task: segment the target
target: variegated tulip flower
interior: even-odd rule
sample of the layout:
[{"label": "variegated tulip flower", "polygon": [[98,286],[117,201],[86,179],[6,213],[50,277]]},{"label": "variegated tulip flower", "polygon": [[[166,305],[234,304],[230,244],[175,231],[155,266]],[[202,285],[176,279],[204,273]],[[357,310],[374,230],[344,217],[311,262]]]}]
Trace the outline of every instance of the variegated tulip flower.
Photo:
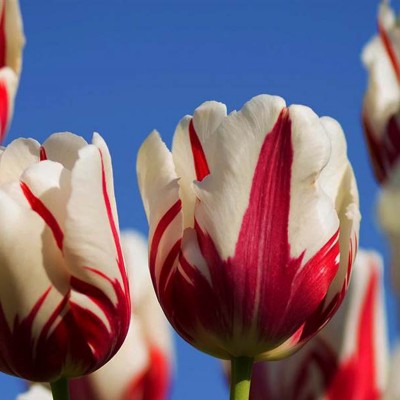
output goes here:
[{"label": "variegated tulip flower", "polygon": [[313,338],[298,352],[287,359],[275,362],[259,363],[254,367],[250,398],[254,400],[298,400],[303,399],[344,400],[354,400],[381,399],[386,388],[388,365],[388,341],[386,331],[386,317],[383,293],[383,266],[381,258],[377,253],[369,251],[359,251],[356,260],[348,293],[341,307],[326,327]]},{"label": "variegated tulip flower", "polygon": [[388,1],[382,1],[379,8],[378,19],[378,25],[379,35],[373,38],[364,49],[362,55],[363,62],[368,70],[369,77],[367,91],[365,95],[363,107],[363,124],[375,175],[379,182],[386,181],[394,166],[398,163],[400,155],[400,63],[400,28]]},{"label": "variegated tulip flower", "polygon": [[133,231],[126,231],[121,234],[121,241],[127,269],[129,281],[132,289],[132,302],[134,306],[130,327],[125,341],[121,348],[111,361],[94,373],[70,382],[71,394],[71,400],[80,400],[84,399],[97,400],[166,400],[168,397],[172,374],[172,339],[168,323],[154,293],[148,268],[147,253],[147,241],[139,234]]},{"label": "variegated tulip flower", "polygon": [[49,381],[58,391],[58,385],[66,386],[65,378],[74,377],[89,373],[101,367],[115,354],[124,341],[130,321],[130,301],[127,277],[120,243],[117,212],[114,195],[111,159],[107,146],[99,134],[94,135],[92,144],[88,144],[83,138],[69,133],[53,134],[41,145],[33,139],[17,139],[0,152],[0,371],[34,381]]},{"label": "variegated tulip flower", "polygon": [[25,41],[22,24],[18,0],[0,0],[0,143],[3,139],[12,116],[14,101],[22,65],[22,49]]},{"label": "variegated tulip flower", "polygon": [[39,384],[33,384],[26,393],[21,394],[17,396],[17,400],[53,400],[53,397],[51,391],[47,388]]},{"label": "variegated tulip flower", "polygon": [[193,117],[187,116],[178,124],[171,153],[155,131],[146,140],[139,151],[137,167],[140,189],[150,227],[149,265],[153,282],[159,301],[171,323],[181,336],[197,348],[216,357],[233,360],[232,398],[242,398],[240,393],[248,393],[248,381],[237,384],[244,376],[249,376],[253,360],[282,358],[302,345],[321,329],[333,315],[344,297],[357,248],[359,221],[358,194],[352,169],[346,155],[346,143],[340,125],[329,117],[320,118],[308,107],[296,105],[288,107],[281,97],[262,95],[252,99],[239,111],[227,115],[225,104],[207,101],[196,110]]}]

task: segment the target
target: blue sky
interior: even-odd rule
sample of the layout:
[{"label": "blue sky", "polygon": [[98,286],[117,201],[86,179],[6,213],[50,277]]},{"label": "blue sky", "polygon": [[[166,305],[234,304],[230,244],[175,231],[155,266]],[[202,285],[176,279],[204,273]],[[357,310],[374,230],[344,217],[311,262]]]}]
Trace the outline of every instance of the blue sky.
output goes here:
[{"label": "blue sky", "polygon": [[[27,40],[24,56],[24,67],[13,120],[6,143],[20,136],[32,137],[42,142],[52,132],[69,130],[90,139],[93,131],[99,131],[107,141],[113,158],[116,194],[122,228],[134,228],[147,233],[147,224],[137,188],[135,166],[138,148],[150,131],[157,128],[169,146],[176,125],[182,116],[189,114],[205,100],[217,100],[226,103],[229,110],[238,109],[251,97],[263,93],[282,95],[288,102],[310,105],[319,115],[331,115],[342,124],[348,140],[348,150],[358,181],[363,216],[360,240],[363,247],[377,249],[386,255],[387,251],[383,238],[377,229],[374,206],[377,188],[372,176],[360,125],[360,110],[366,83],[366,74],[360,62],[360,50],[376,29],[376,2],[334,0],[314,1],[169,1],[39,0],[21,2]],[[195,350],[177,337],[177,369],[172,399],[221,399],[229,397],[218,361]],[[21,387],[20,381],[0,376],[1,399],[14,399]]]}]

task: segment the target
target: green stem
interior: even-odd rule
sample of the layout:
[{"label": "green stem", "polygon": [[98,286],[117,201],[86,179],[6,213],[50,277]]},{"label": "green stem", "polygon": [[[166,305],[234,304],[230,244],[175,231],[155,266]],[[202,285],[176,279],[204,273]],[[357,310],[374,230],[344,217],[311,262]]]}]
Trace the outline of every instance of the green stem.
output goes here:
[{"label": "green stem", "polygon": [[67,379],[62,377],[56,381],[50,383],[53,397],[54,400],[68,400],[70,399],[69,394],[69,390],[68,381]]},{"label": "green stem", "polygon": [[249,398],[251,377],[252,368],[254,360],[253,358],[243,357],[239,357],[231,359],[231,379],[230,400],[248,400]]}]

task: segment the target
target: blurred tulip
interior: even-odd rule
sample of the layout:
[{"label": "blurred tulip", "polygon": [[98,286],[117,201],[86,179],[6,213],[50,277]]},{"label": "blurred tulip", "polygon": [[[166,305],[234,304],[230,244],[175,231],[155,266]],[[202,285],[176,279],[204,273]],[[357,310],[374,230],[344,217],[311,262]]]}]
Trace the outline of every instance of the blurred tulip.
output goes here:
[{"label": "blurred tulip", "polygon": [[33,384],[26,393],[21,394],[17,396],[17,400],[53,400],[53,397],[50,390],[43,386],[39,384]]},{"label": "blurred tulip", "polygon": [[126,340],[119,351],[110,362],[94,373],[70,382],[72,400],[167,400],[171,380],[172,360],[172,348],[171,333],[166,319],[159,305],[153,289],[148,267],[147,254],[147,241],[139,234],[132,231],[127,231],[121,234],[122,249],[125,257],[128,276],[132,289],[132,302],[134,306],[130,327]]},{"label": "blurred tulip", "polygon": [[0,143],[4,138],[7,128],[12,116],[14,100],[22,64],[22,49],[25,42],[18,0],[0,0]]},{"label": "blurred tulip", "polygon": [[400,66],[400,27],[396,22],[396,18],[387,1],[382,1],[379,8],[378,19],[379,36],[372,39],[363,50],[362,57],[363,62],[368,70],[369,76],[368,86],[363,105],[363,122],[368,146],[375,175],[379,182],[383,182],[387,179],[400,156]]},{"label": "blurred tulip", "polygon": [[[381,258],[374,252],[359,251],[353,270],[353,274],[348,293],[340,309],[324,329],[297,353],[287,359],[275,362],[259,363],[255,365],[253,374],[250,399],[255,400],[298,400],[302,399],[347,400],[366,400],[381,399],[386,384],[388,361],[388,343],[386,331],[386,318],[383,294],[383,267]],[[393,400],[397,397],[388,397]]]},{"label": "blurred tulip", "polygon": [[130,321],[130,297],[118,230],[118,220],[114,195],[111,160],[106,143],[95,133],[91,146],[79,136],[66,133],[51,135],[42,146],[33,139],[16,139],[0,153],[0,371],[35,381],[55,381],[62,377],[75,377],[94,371],[108,361],[123,343]]},{"label": "blurred tulip", "polygon": [[207,101],[196,110],[193,117],[185,116],[177,127],[171,154],[156,131],[150,135],[140,149],[137,164],[139,184],[150,228],[150,249],[149,262],[152,279],[160,303],[173,326],[184,339],[202,351],[224,359],[248,358],[265,359],[282,358],[309,339],[331,318],[343,299],[357,248],[359,218],[357,186],[346,153],[346,144],[340,125],[329,117],[320,118],[308,107],[296,105],[287,108],[283,98],[264,95],[252,98],[242,109],[227,116],[225,104]]}]

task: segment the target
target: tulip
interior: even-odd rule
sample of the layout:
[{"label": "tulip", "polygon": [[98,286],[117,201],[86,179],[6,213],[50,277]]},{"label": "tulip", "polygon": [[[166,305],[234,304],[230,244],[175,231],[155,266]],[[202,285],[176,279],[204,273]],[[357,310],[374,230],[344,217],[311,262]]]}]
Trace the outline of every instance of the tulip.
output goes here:
[{"label": "tulip", "polygon": [[180,335],[195,347],[216,357],[232,360],[234,380],[233,392],[248,392],[248,377],[253,360],[282,358],[302,345],[321,329],[333,315],[343,299],[357,247],[359,217],[357,188],[351,167],[346,155],[346,144],[340,125],[329,117],[320,118],[308,107],[296,105],[287,107],[282,98],[263,95],[252,99],[242,109],[227,116],[225,105],[214,102],[206,102],[196,110],[193,117],[185,116],[177,127],[171,154],[156,131],[146,139],[139,152],[137,165],[139,185],[150,227],[149,266],[156,293],[166,316]]},{"label": "tulip", "polygon": [[120,244],[117,212],[114,195],[111,159],[106,144],[98,134],[94,135],[92,145],[74,134],[65,133],[51,135],[42,146],[33,139],[17,139],[1,151],[0,159],[0,371],[34,381],[64,382],[64,378],[80,376],[98,369],[112,357],[123,343],[130,321],[130,301],[128,283]]},{"label": "tulip", "polygon": [[386,333],[386,319],[383,292],[383,264],[380,256],[374,252],[359,251],[356,260],[348,293],[340,309],[326,326],[297,353],[289,358],[281,361],[256,364],[253,375],[250,398],[253,400],[276,399],[294,400],[298,399],[353,400],[381,399],[386,386],[388,355],[388,341]]},{"label": "tulip", "polygon": [[379,182],[385,182],[398,161],[400,154],[400,134],[399,115],[400,93],[400,28],[396,22],[396,18],[387,1],[382,1],[379,8],[378,19],[379,36],[373,38],[363,50],[362,59],[369,73],[368,87],[364,100],[362,116],[365,133],[375,175]]},{"label": "tulip", "polygon": [[93,400],[167,400],[172,373],[172,344],[169,326],[156,298],[152,285],[148,268],[147,255],[147,241],[139,234],[133,231],[128,231],[121,234],[121,241],[129,279],[132,289],[132,302],[135,306],[126,340],[114,358],[104,366],[92,374],[70,382],[72,400],[88,399]]},{"label": "tulip", "polygon": [[31,386],[27,392],[22,394],[17,397],[17,400],[52,400],[53,398],[50,390],[49,390],[45,387],[39,384],[35,384]]},{"label": "tulip", "polygon": [[12,116],[14,100],[18,84],[19,76],[21,71],[22,61],[22,50],[25,41],[22,24],[18,0],[0,0],[0,143],[3,139]]}]

